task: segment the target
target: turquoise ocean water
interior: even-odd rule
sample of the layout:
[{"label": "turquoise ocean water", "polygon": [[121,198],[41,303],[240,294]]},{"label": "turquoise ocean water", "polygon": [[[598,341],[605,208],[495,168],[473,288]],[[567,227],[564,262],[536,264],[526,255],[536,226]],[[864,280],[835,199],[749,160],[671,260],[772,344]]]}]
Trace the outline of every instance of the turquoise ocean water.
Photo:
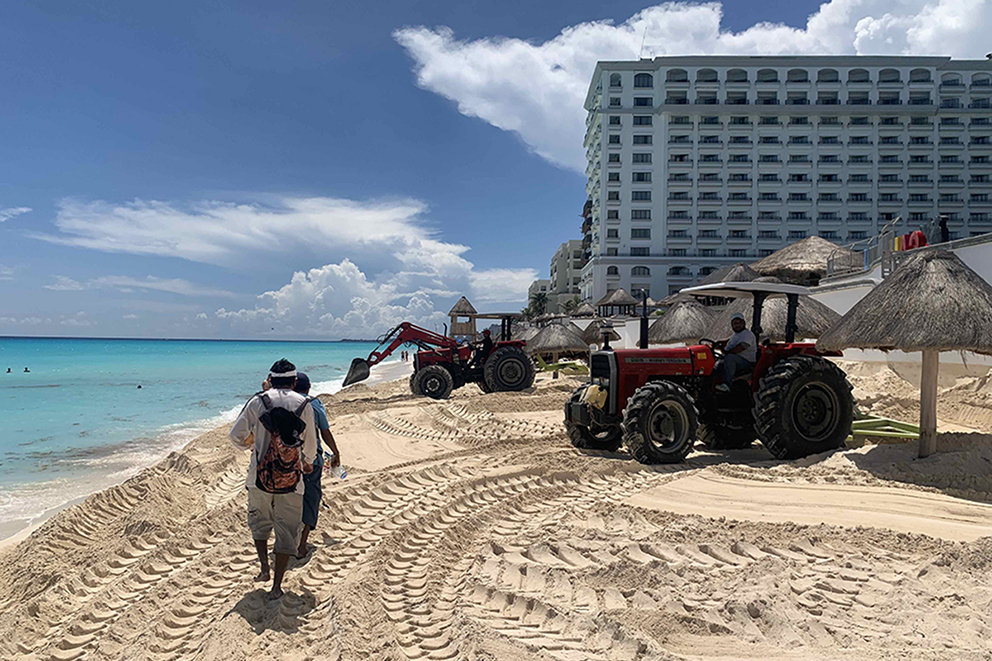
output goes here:
[{"label": "turquoise ocean water", "polygon": [[258,391],[270,365],[285,356],[311,377],[315,393],[337,391],[353,357],[366,356],[374,344],[351,342],[286,342],[0,338],[0,529],[0,539],[14,533],[44,513],[121,480],[185,444],[200,433],[232,419],[248,397]]}]

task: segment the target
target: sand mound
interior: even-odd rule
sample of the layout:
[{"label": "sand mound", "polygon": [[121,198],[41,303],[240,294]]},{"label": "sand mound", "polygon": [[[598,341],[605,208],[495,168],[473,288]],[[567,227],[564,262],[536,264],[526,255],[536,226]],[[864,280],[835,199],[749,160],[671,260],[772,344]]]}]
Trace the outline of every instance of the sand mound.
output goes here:
[{"label": "sand mound", "polygon": [[[253,582],[256,560],[244,519],[243,481],[247,457],[227,445],[225,429],[205,435],[154,468],[66,510],[0,557],[0,657],[7,659],[271,659],[281,661],[345,659],[754,659],[981,659],[990,655],[992,545],[980,536],[992,492],[992,435],[942,434],[935,456],[919,462],[909,446],[873,446],[790,462],[776,462],[761,450],[691,455],[686,464],[644,467],[622,453],[577,453],[561,431],[562,406],[579,381],[541,376],[531,392],[486,394],[469,385],[444,402],[410,396],[406,382],[354,387],[324,401],[352,476],[345,481],[325,480],[325,500],[311,556],[291,564],[282,601],[266,602],[263,587]],[[884,395],[908,399],[911,385],[896,374],[856,365],[851,378],[867,402]],[[977,381],[954,384],[952,396],[981,410],[985,386]]]}]

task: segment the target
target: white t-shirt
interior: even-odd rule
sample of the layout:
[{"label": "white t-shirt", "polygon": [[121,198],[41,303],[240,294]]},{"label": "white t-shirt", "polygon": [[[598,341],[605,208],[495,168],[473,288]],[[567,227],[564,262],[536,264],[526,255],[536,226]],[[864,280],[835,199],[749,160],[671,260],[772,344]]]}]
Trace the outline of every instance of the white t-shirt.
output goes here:
[{"label": "white t-shirt", "polygon": [[756,339],[753,333],[745,327],[742,331],[734,333],[726,343],[725,348],[728,351],[741,344],[745,344],[748,346],[737,354],[752,363],[756,362],[757,358],[756,343]]},{"label": "white t-shirt", "polygon": [[[258,419],[265,410],[265,406],[260,396],[255,396],[246,405],[232,426],[229,436],[232,444],[241,449],[245,449],[245,441],[253,432],[254,436],[254,444],[245,486],[253,489],[256,485],[256,472],[258,457],[267,449],[270,442],[270,435]],[[303,433],[302,460],[307,463],[313,463],[316,457],[317,445],[317,430],[312,406],[307,405],[302,411],[300,417],[307,424]],[[281,407],[294,412],[305,400],[304,396],[292,390],[272,388],[266,391],[272,407]],[[296,485],[296,493],[303,494],[305,487],[302,477]]]}]

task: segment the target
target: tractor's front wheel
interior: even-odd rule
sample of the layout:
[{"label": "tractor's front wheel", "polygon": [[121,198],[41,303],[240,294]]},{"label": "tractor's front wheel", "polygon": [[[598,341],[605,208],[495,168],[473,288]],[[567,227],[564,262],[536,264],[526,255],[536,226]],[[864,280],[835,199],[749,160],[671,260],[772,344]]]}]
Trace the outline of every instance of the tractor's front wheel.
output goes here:
[{"label": "tractor's front wheel", "polygon": [[771,368],[761,382],[755,398],[754,417],[759,438],[768,450],[779,459],[794,459],[843,447],[846,439],[851,433],[854,404],[851,386],[842,370],[829,360],[816,356],[793,356],[783,360]]},{"label": "tractor's front wheel", "polygon": [[504,346],[496,349],[487,359],[484,368],[484,378],[491,391],[501,392],[508,391],[521,391],[529,387],[533,384],[535,373],[533,362],[523,349],[515,346]]},{"label": "tractor's front wheel", "polygon": [[686,390],[671,382],[660,381],[646,384],[637,390],[630,399],[624,411],[623,438],[631,455],[643,464],[677,463],[683,461],[693,447],[697,432],[697,412],[693,398]]},{"label": "tractor's front wheel", "polygon": [[591,427],[574,423],[567,419],[567,410],[570,405],[580,401],[588,385],[583,385],[574,392],[566,406],[566,419],[565,424],[566,432],[573,446],[578,449],[591,450],[617,451],[622,443],[622,431],[620,425],[598,428],[594,431]]},{"label": "tractor's front wheel", "polygon": [[413,384],[416,388],[415,392],[434,399],[447,399],[452,393],[454,386],[452,375],[447,369],[438,365],[431,365],[422,368],[415,373],[413,380]]},{"label": "tractor's front wheel", "polygon": [[417,382],[419,374],[419,371],[415,371],[410,377],[409,381],[409,385],[411,392],[414,396],[422,396],[422,393],[419,391]]}]

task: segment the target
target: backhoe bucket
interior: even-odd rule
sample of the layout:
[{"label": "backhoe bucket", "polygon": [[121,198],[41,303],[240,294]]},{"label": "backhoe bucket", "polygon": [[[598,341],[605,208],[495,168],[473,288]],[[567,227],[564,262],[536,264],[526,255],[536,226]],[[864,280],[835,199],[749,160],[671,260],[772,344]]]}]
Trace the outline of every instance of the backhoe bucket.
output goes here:
[{"label": "backhoe bucket", "polygon": [[354,358],[343,383],[343,388],[368,378],[370,374],[370,367],[367,360],[362,358]]}]

